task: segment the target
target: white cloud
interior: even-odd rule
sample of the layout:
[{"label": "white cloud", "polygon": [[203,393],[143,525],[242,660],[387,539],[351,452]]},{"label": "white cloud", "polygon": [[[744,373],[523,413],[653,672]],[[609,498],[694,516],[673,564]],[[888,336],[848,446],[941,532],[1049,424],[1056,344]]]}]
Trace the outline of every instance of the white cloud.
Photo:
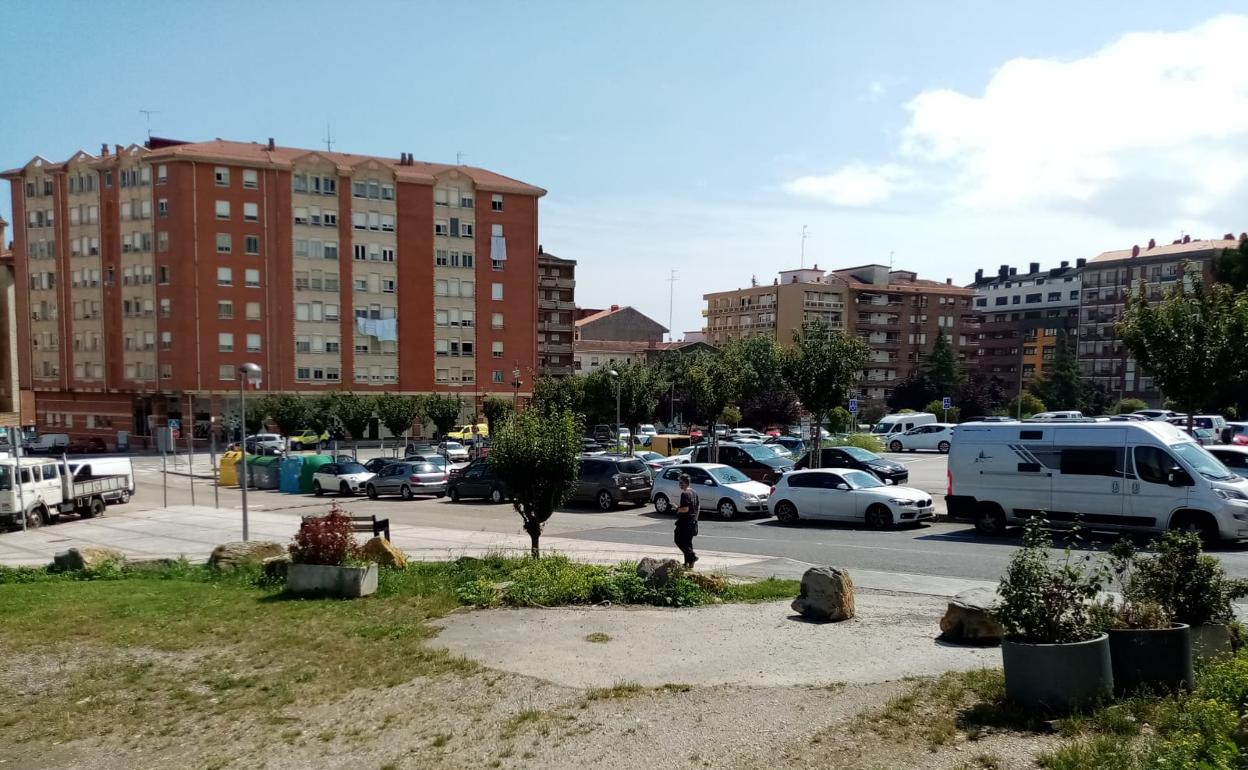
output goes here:
[{"label": "white cloud", "polygon": [[794,195],[846,207],[862,207],[875,205],[886,201],[898,190],[910,182],[913,176],[907,168],[889,163],[873,166],[861,163],[851,163],[829,175],[800,177],[784,184],[786,191]]}]

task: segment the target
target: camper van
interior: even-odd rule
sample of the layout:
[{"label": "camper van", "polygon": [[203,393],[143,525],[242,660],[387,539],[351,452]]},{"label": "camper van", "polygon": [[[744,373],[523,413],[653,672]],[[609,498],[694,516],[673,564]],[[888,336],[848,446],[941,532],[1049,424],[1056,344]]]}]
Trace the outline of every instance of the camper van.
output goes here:
[{"label": "camper van", "polygon": [[938,418],[932,413],[918,412],[914,413],[903,413],[886,415],[877,422],[870,431],[871,435],[876,436],[887,446],[889,437],[898,436],[916,427],[936,423]]},{"label": "camper van", "polygon": [[973,423],[956,426],[949,459],[947,505],[950,515],[972,518],[981,533],[994,534],[1039,514],[1057,525],[1077,523],[1093,530],[1163,531],[1171,528],[1198,531],[1206,541],[1248,538],[1248,481],[1236,475],[1181,430],[1162,421],[1119,423]]}]

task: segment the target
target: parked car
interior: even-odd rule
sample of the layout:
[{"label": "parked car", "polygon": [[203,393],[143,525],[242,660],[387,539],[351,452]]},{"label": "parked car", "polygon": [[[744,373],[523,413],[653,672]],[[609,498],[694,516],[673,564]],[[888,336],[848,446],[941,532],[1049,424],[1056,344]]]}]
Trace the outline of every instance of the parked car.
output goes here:
[{"label": "parked car", "polygon": [[657,474],[657,472],[663,468],[672,466],[676,461],[676,457],[667,457],[656,452],[642,450],[633,452],[633,456],[645,463],[651,471],[652,476]]},{"label": "parked car", "polygon": [[280,434],[272,433],[259,433],[246,437],[245,442],[248,453],[259,454],[277,454],[286,450],[287,442]]},{"label": "parked car", "polygon": [[805,441],[801,438],[794,436],[775,436],[768,439],[763,443],[784,446],[789,452],[791,456],[797,457],[804,453],[806,448]]},{"label": "parked car", "polygon": [[[1222,431],[1227,425],[1227,421],[1221,415],[1199,415],[1192,418],[1192,423],[1193,427],[1209,429],[1213,431],[1215,435],[1220,436]],[[1169,422],[1182,428],[1187,426],[1187,416],[1177,416],[1168,419]]]},{"label": "parked car", "polygon": [[350,496],[364,489],[366,484],[375,474],[369,471],[361,464],[357,462],[343,462],[339,461],[326,464],[319,467],[313,475],[312,485],[314,494],[321,497],[326,491],[337,491],[339,495]]},{"label": "parked car", "polygon": [[489,429],[487,423],[477,423],[475,424],[467,424],[460,426],[456,429],[448,432],[444,438],[459,441],[464,441],[473,440],[475,436],[489,437]]},{"label": "parked car", "polygon": [[919,412],[913,413],[897,413],[884,416],[881,420],[871,427],[870,433],[885,442],[886,446],[891,438],[902,434],[916,427],[938,422],[937,418],[933,413]]},{"label": "parked car", "polygon": [[1189,429],[1184,426],[1176,426],[1185,433],[1191,436],[1202,446],[1214,446],[1220,444],[1219,436],[1211,429],[1199,427]]},{"label": "parked car", "polygon": [[416,495],[433,495],[440,498],[447,494],[448,474],[444,468],[429,462],[412,462],[400,461],[388,464],[366,483],[366,492],[369,498],[376,499],[380,496],[396,494],[406,500],[411,500]]},{"label": "parked car", "polygon": [[1133,414],[1142,416],[1149,420],[1154,420],[1165,421],[1173,417],[1178,416],[1178,413],[1172,410],[1162,409],[1145,409],[1133,412]]},{"label": "parked car", "polygon": [[737,469],[722,464],[698,463],[677,466],[665,469],[655,478],[652,499],[656,512],[663,514],[675,513],[680,497],[679,478],[683,475],[689,475],[691,488],[695,489],[699,497],[701,510],[705,513],[716,511],[723,520],[735,519],[741,514],[768,515],[770,490],[768,485],[754,481]]},{"label": "parked car", "polygon": [[622,502],[633,502],[641,505],[650,500],[652,481],[647,465],[633,456],[621,454],[606,454],[582,459],[577,481],[568,499],[572,502],[594,502],[600,510],[609,511]]},{"label": "parked car", "polygon": [[734,428],[729,431],[727,438],[728,440],[740,443],[761,443],[768,437],[753,428]]},{"label": "parked car", "polygon": [[494,503],[502,503],[511,495],[506,485],[497,475],[486,459],[482,458],[471,462],[449,480],[448,493],[452,501],[458,501],[462,499],[487,499]]},{"label": "parked car", "polygon": [[676,454],[672,456],[674,464],[682,464],[691,462],[691,459],[696,451],[698,445],[692,445],[681,449]]},{"label": "parked car", "polygon": [[[883,482],[894,484],[904,484],[909,479],[909,473],[905,466],[868,450],[851,446],[829,447],[821,449],[820,468],[857,469],[873,474]],[[810,453],[808,452],[796,462],[796,469],[808,469],[810,465]]]},{"label": "parked car", "polygon": [[97,437],[86,437],[72,440],[64,449],[65,454],[81,454],[104,453],[108,451],[107,446],[103,440]]},{"label": "parked car", "polygon": [[314,449],[318,449],[323,448],[329,445],[330,437],[328,430],[318,433],[310,429],[305,429],[290,437],[289,443],[291,451],[298,451],[309,448]]},{"label": "parked car", "polygon": [[1248,423],[1242,422],[1232,422],[1227,425],[1232,430],[1231,441],[1230,443],[1234,445],[1248,445]]},{"label": "parked car", "polygon": [[659,434],[656,428],[653,424],[641,424],[638,428],[637,441],[644,446],[649,446],[653,438]]},{"label": "parked car", "polygon": [[448,460],[455,462],[461,461],[464,462],[469,462],[469,453],[466,447],[461,443],[454,441],[444,441],[439,444],[437,448],[437,452],[444,455]]},{"label": "parked car", "polygon": [[794,455],[790,450],[781,444],[775,443],[767,443],[765,442],[759,445],[766,449],[770,450],[778,456],[791,462],[793,461]]},{"label": "parked car", "polygon": [[582,453],[586,455],[599,455],[605,453],[605,448],[595,440],[588,438],[584,438],[582,444]]},{"label": "parked car", "polygon": [[405,451],[405,455],[428,454],[436,453],[436,448],[432,443],[419,440],[411,440],[406,444]]},{"label": "parked car", "polygon": [[[740,471],[753,480],[770,485],[784,473],[793,469],[794,465],[792,461],[778,456],[769,449],[757,444],[741,444],[728,442],[718,444],[718,464],[728,465]],[[710,445],[700,444],[690,458],[693,463],[710,463]]]},{"label": "parked car", "polygon": [[618,433],[612,426],[604,424],[600,424],[594,426],[588,437],[600,444],[609,444],[614,442],[618,437]]},{"label": "parked car", "polygon": [[949,452],[954,424],[946,423],[934,423],[916,427],[899,435],[893,436],[889,441],[889,450],[893,452],[924,450],[932,450],[944,454]]},{"label": "parked car", "polygon": [[381,457],[371,459],[363,464],[366,470],[373,473],[380,473],[383,469],[389,465],[400,461],[394,458],[388,458]]},{"label": "parked car", "polygon": [[862,522],[875,529],[886,529],[901,523],[914,523],[935,518],[931,496],[917,489],[884,484],[876,476],[861,470],[833,470],[815,469],[788,473],[777,482],[771,493],[771,504],[777,518],[783,523],[792,524],[804,519],[823,519]]},{"label": "parked car", "polygon": [[1224,445],[1209,448],[1207,451],[1220,461],[1229,470],[1242,477],[1248,477],[1248,446]]},{"label": "parked car", "polygon": [[32,440],[23,443],[23,450],[29,454],[43,453],[58,454],[65,450],[70,444],[69,434],[57,433],[44,433],[39,435]]}]

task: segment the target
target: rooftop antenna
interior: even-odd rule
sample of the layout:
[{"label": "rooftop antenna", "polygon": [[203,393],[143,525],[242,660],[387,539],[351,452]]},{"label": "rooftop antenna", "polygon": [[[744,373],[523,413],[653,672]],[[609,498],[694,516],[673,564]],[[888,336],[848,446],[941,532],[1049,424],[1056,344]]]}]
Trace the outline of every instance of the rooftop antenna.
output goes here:
[{"label": "rooftop antenna", "polygon": [[892,273],[894,266],[894,256],[895,252],[890,250],[889,265],[889,272]]},{"label": "rooftop antenna", "polygon": [[145,116],[146,126],[146,133],[147,139],[150,143],[151,137],[151,130],[150,121],[152,114],[160,114],[160,111],[143,109],[140,109],[139,112]]},{"label": "rooftop antenna", "polygon": [[324,139],[327,151],[332,151],[333,145],[335,143],[333,137],[330,123],[327,119],[325,126],[326,131]]},{"label": "rooftop antenna", "polygon": [[678,280],[676,270],[672,269],[668,280],[669,284],[669,325],[668,330],[669,342],[674,342],[673,316],[674,298],[674,283]]},{"label": "rooftop antenna", "polygon": [[801,254],[800,267],[804,270],[804,259],[805,243],[808,236],[807,232],[808,230],[807,225],[803,225],[801,233]]},{"label": "rooftop antenna", "polygon": [[462,152],[457,152],[456,156],[457,160],[456,161],[456,165],[463,165],[463,159],[466,155]]}]

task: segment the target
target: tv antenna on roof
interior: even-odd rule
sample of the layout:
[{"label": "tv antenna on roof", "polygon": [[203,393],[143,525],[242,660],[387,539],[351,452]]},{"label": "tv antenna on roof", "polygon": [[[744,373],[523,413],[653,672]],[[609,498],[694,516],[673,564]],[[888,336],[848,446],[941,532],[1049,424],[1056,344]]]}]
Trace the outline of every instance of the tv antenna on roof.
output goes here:
[{"label": "tv antenna on roof", "polygon": [[160,111],[143,109],[140,109],[139,112],[145,116],[146,124],[146,135],[149,142],[151,138],[151,129],[150,122],[151,115],[160,113]]},{"label": "tv antenna on roof", "polygon": [[462,152],[457,152],[456,157],[456,165],[463,165],[463,159],[466,155]]},{"label": "tv antenna on roof", "polygon": [[326,132],[324,139],[327,151],[332,151],[333,145],[335,143],[333,137],[330,123],[327,119],[325,126]]},{"label": "tv antenna on roof", "polygon": [[800,267],[804,270],[804,257],[805,243],[808,236],[808,230],[807,225],[803,225],[801,233],[801,252]]}]

